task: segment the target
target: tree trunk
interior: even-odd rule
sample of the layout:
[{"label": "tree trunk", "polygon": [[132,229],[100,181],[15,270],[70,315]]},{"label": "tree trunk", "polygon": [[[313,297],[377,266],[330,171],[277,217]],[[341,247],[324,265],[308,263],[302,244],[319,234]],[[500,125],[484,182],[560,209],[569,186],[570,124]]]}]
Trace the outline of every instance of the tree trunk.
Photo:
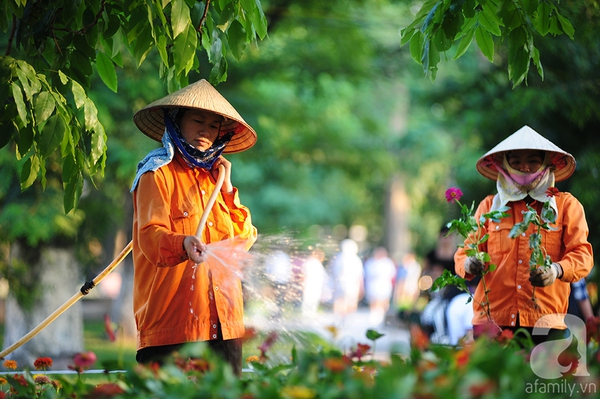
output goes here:
[{"label": "tree trunk", "polygon": [[[4,349],[16,342],[38,325],[80,290],[82,284],[80,268],[71,249],[57,248],[42,248],[40,257],[37,265],[31,265],[33,269],[39,270],[40,298],[36,299],[32,310],[23,309],[10,291],[6,299],[6,311],[4,341]],[[81,304],[79,300],[32,339],[9,354],[7,358],[17,360],[20,369],[27,368],[34,370],[33,363],[38,357],[51,357],[53,361],[53,370],[64,369],[71,363],[74,354],[83,351],[83,317]],[[24,255],[18,244],[12,244],[11,249],[11,262],[17,259],[24,260]]]}]

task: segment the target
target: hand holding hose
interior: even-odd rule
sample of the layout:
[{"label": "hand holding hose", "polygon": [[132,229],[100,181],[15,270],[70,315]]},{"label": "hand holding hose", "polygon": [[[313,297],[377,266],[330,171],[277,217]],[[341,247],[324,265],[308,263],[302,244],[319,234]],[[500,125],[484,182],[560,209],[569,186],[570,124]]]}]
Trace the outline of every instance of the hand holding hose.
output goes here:
[{"label": "hand holding hose", "polygon": [[206,244],[202,243],[198,237],[194,236],[186,236],[183,242],[183,247],[187,254],[188,258],[196,264],[200,264],[206,260]]}]

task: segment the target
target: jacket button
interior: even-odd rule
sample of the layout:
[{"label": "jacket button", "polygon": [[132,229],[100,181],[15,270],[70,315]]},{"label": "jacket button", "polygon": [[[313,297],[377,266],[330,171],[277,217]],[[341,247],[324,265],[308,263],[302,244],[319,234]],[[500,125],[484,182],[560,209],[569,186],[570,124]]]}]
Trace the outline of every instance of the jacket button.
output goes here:
[{"label": "jacket button", "polygon": [[188,212],[184,212],[183,214],[186,218],[188,216]]}]

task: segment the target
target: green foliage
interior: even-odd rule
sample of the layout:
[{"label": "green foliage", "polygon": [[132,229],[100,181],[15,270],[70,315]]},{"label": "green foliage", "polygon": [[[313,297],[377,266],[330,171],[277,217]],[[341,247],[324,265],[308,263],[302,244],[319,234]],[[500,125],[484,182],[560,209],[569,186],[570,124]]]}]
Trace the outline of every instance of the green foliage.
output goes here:
[{"label": "green foliage", "polygon": [[523,81],[527,82],[527,76],[531,63],[535,66],[540,76],[544,76],[539,50],[536,46],[536,37],[550,34],[554,36],[565,34],[574,40],[574,28],[570,21],[560,13],[558,8],[554,3],[543,0],[491,1],[467,0],[446,1],[442,0],[429,0],[424,2],[411,23],[402,30],[401,45],[408,44],[413,59],[423,66],[424,72],[435,79],[441,54],[448,51],[457,43],[454,59],[463,56],[471,44],[474,38],[481,53],[491,62],[495,61],[495,37],[508,43],[508,77],[514,87],[520,85]]},{"label": "green foliage", "polygon": [[552,265],[552,260],[546,251],[542,244],[541,235],[541,230],[554,230],[549,224],[555,223],[556,217],[556,212],[551,207],[549,202],[544,202],[540,215],[532,206],[527,205],[527,211],[523,213],[523,221],[515,224],[509,233],[509,237],[514,239],[528,230],[531,224],[537,230],[529,236],[529,247],[531,250],[529,265],[532,270],[541,266],[548,267]]},{"label": "green foliage", "polygon": [[15,144],[13,150],[17,159],[25,159],[19,174],[22,190],[28,189],[38,178],[45,188],[47,164],[52,153],[61,154],[57,160],[63,169],[64,207],[66,213],[76,207],[82,193],[84,177],[101,179],[106,164],[107,138],[104,127],[98,118],[96,104],[88,97],[95,68],[103,83],[115,93],[118,89],[117,65],[122,67],[124,53],[132,54],[139,68],[155,48],[160,56],[159,76],[167,80],[170,89],[174,90],[187,84],[189,71],[199,69],[198,54],[204,51],[208,53],[212,68],[210,75],[212,83],[224,81],[227,75],[226,55],[231,54],[239,60],[248,45],[266,37],[266,20],[259,1],[221,1],[195,2],[180,0],[158,2],[109,0],[55,1],[14,1],[2,0],[0,6],[3,14],[0,38],[4,55],[0,57],[0,97],[2,104],[0,127],[3,131],[0,143],[2,148],[12,140]]}]

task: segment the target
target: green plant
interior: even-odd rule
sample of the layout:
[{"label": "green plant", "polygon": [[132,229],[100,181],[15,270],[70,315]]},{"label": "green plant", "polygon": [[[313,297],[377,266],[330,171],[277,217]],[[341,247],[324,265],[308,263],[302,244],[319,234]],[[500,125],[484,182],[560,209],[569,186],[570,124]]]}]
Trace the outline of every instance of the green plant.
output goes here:
[{"label": "green plant", "polygon": [[[461,214],[459,218],[451,220],[446,226],[449,228],[448,235],[455,232],[462,236],[466,243],[458,245],[464,249],[465,254],[470,257],[474,257],[479,260],[482,264],[486,265],[482,273],[481,282],[483,287],[485,300],[479,304],[484,310],[489,321],[493,322],[490,303],[488,297],[489,290],[486,285],[485,276],[496,269],[496,265],[490,263],[491,258],[487,252],[480,250],[480,245],[484,243],[488,240],[489,236],[481,227],[488,219],[497,222],[502,218],[507,217],[506,207],[488,213],[482,214],[478,220],[473,215],[474,201],[470,207],[460,202],[463,192],[458,188],[452,187],[447,190],[445,194],[447,201],[451,203],[455,202],[461,207]],[[474,296],[467,287],[464,279],[454,275],[446,270],[433,284],[432,289],[439,289],[449,285],[455,285],[461,290],[469,294],[470,300],[474,300]]]},{"label": "green plant", "polygon": [[[523,221],[514,225],[509,234],[509,237],[514,239],[528,230],[530,225],[534,224],[536,231],[529,236],[529,247],[531,251],[529,262],[529,266],[532,271],[540,267],[547,268],[551,266],[553,262],[551,258],[542,244],[542,239],[541,230],[554,230],[550,225],[556,221],[556,212],[550,205],[549,201],[543,203],[542,209],[539,215],[536,210],[527,204],[527,211],[523,213]],[[559,195],[558,189],[551,187],[545,192],[549,198]],[[539,308],[535,294],[535,285],[532,291],[532,301],[535,308]]]}]

